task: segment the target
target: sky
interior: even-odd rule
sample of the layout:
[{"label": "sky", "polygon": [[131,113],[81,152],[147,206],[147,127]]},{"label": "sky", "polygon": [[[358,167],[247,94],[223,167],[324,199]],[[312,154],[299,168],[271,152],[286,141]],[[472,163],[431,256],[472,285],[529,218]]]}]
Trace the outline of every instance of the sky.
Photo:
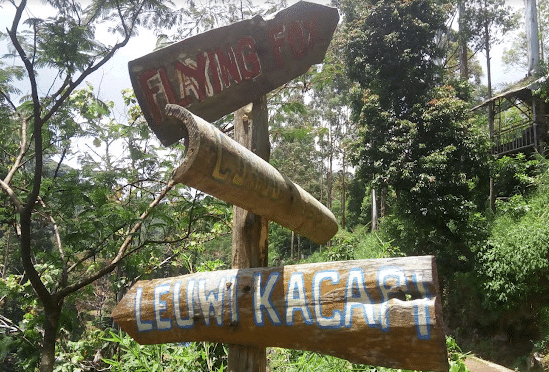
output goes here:
[{"label": "sky", "polygon": [[[152,52],[156,43],[156,38],[153,33],[142,30],[137,37],[132,38],[126,47],[120,50],[110,62],[93,74],[89,80],[98,96],[105,100],[115,101],[115,114],[122,115],[123,105],[120,90],[131,87],[127,65],[129,61]],[[506,44],[502,44],[495,47],[492,53],[492,65],[493,87],[497,90],[505,85],[524,78],[525,72],[508,71],[500,62]],[[0,9],[0,26],[3,31],[10,25],[13,8],[7,1],[0,4],[3,9]],[[46,9],[41,0],[29,0],[29,9],[26,16],[33,17],[46,17]],[[113,36],[103,29],[98,31],[98,40],[111,40],[110,43],[114,43]],[[520,11],[524,6],[524,0],[508,0],[505,2]],[[308,0],[310,1],[328,5],[331,0]],[[481,54],[479,60],[485,71],[485,57]],[[5,43],[0,45],[0,54],[5,54]],[[289,0],[287,4],[292,5],[297,0]],[[174,0],[175,4],[182,3],[182,0]],[[42,89],[48,89],[49,85],[44,85]],[[260,0],[254,0],[254,3],[263,2]],[[20,86],[23,91],[28,87]],[[482,81],[486,84],[486,75]],[[8,59],[2,62],[9,63]],[[44,78],[48,76],[43,74]]]},{"label": "sky", "polygon": [[[501,62],[504,50],[509,47],[508,45],[513,39],[514,34],[511,33],[505,36],[509,43],[503,43],[495,46],[491,52],[492,84],[494,89],[498,90],[511,83],[517,82],[526,76],[526,71],[516,71],[510,70]],[[517,11],[524,11],[524,0],[505,0],[506,4],[512,7]],[[484,76],[481,80],[483,84],[487,84],[486,69],[486,59],[484,54],[477,56],[480,62],[484,72]]]}]

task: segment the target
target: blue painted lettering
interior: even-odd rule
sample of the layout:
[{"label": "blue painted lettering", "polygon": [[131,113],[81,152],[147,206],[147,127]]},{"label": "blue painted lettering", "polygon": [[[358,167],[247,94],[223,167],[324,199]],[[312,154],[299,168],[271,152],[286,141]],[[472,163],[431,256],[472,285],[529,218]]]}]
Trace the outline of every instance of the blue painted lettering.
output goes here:
[{"label": "blue painted lettering", "polygon": [[280,272],[272,272],[269,276],[263,289],[261,285],[262,273],[254,273],[253,284],[254,282],[254,288],[252,300],[254,312],[254,323],[258,326],[264,326],[263,310],[265,310],[272,324],[278,326],[282,324],[280,317],[275,308],[271,300],[271,295],[280,276]]},{"label": "blue painted lettering", "polygon": [[293,272],[290,278],[286,295],[286,324],[290,326],[294,324],[294,313],[298,311],[302,313],[303,321],[306,325],[310,325],[314,323],[306,296],[303,273],[299,272]]},{"label": "blue painted lettering", "polygon": [[[428,282],[423,278],[422,273],[413,273],[407,277],[402,269],[396,266],[384,266],[377,271],[377,280],[373,288],[366,287],[372,284],[369,275],[367,283],[364,269],[358,267],[352,268],[342,274],[336,269],[314,272],[311,284],[311,303],[309,300],[303,272],[293,272],[286,283],[279,283],[284,273],[272,270],[264,282],[263,272],[253,273],[251,295],[253,320],[256,327],[264,327],[268,321],[275,326],[287,325],[292,327],[296,322],[308,325],[316,324],[319,329],[331,329],[352,328],[355,321],[355,327],[362,327],[365,322],[369,327],[379,329],[384,332],[389,332],[391,327],[390,307],[395,306],[406,310],[414,320],[417,338],[421,340],[431,340],[431,312],[435,300],[428,288]],[[162,282],[154,287],[152,298],[143,299],[143,287],[136,287],[134,308],[137,332],[167,331],[175,327],[182,329],[193,329],[199,314],[204,320],[205,325],[209,327],[214,322],[219,327],[230,321],[231,327],[239,323],[238,284],[237,270],[233,270],[215,282],[205,276],[186,280],[178,278],[172,282]],[[394,296],[398,293],[412,293],[418,293],[420,298],[404,303]],[[275,308],[276,301],[283,300],[279,297],[285,286],[285,310]],[[148,314],[143,316],[142,306],[148,310],[143,313]],[[344,299],[341,298],[344,289]]]},{"label": "blue painted lettering", "polygon": [[223,325],[223,312],[224,292],[226,280],[223,277],[218,284],[218,288],[207,292],[206,287],[206,279],[200,279],[198,283],[199,300],[205,324],[208,326],[210,325],[210,316],[213,311],[218,327]]},{"label": "blue painted lettering", "polygon": [[166,312],[167,308],[167,302],[161,299],[162,295],[169,293],[171,288],[171,284],[162,284],[156,286],[154,290],[154,310],[156,325],[157,330],[163,331],[166,330],[170,330],[172,327],[172,323],[171,319],[162,318],[162,313]]},{"label": "blue painted lettering", "polygon": [[424,282],[422,278],[418,278],[418,274],[414,273],[412,279],[418,290],[422,294],[423,299],[413,301],[418,303],[414,305],[414,317],[417,337],[422,340],[429,340],[431,337],[430,323],[429,304],[431,297],[431,295],[427,288],[425,288]]},{"label": "blue painted lettering", "polygon": [[179,328],[183,328],[185,329],[192,328],[194,324],[194,294],[195,280],[191,279],[187,282],[186,297],[186,303],[188,311],[188,315],[185,319],[181,315],[181,280],[174,283],[173,293],[174,313],[176,324]]},{"label": "blue painted lettering", "polygon": [[332,316],[326,318],[322,313],[322,296],[321,289],[323,281],[328,280],[333,284],[338,284],[340,279],[338,270],[328,270],[326,271],[315,272],[312,285],[314,308],[317,324],[319,328],[334,329],[340,329],[343,325],[343,319],[341,310],[333,310]]},{"label": "blue painted lettering", "polygon": [[[389,291],[397,288],[407,287],[407,282],[404,274],[398,267],[390,266],[382,267],[378,272],[378,287],[382,295],[379,314],[380,323],[379,326],[382,331],[388,332],[390,327],[389,312],[388,302],[389,300]],[[405,288],[403,290],[403,292],[407,292]],[[391,282],[395,282],[392,285]]]},{"label": "blue painted lettering", "polygon": [[353,269],[349,270],[346,286],[345,295],[345,308],[344,312],[345,316],[345,327],[350,328],[352,327],[353,316],[353,312],[356,308],[359,312],[361,311],[365,321],[370,327],[375,327],[377,324],[375,317],[375,307],[369,295],[366,290],[364,279],[364,271],[358,267]]},{"label": "blue painted lettering", "polygon": [[153,329],[152,321],[143,321],[141,318],[141,305],[143,289],[142,287],[138,287],[136,291],[135,310],[135,317],[137,325],[137,328],[139,332],[143,332],[152,331]]}]

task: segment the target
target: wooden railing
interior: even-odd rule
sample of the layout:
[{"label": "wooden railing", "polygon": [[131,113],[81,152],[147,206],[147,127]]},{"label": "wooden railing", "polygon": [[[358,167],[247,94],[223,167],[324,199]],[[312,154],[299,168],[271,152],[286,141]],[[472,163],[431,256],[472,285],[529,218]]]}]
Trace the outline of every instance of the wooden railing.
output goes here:
[{"label": "wooden railing", "polygon": [[530,148],[536,147],[537,141],[536,124],[531,122],[525,122],[495,132],[494,134],[492,152],[495,155],[500,156],[516,152]]}]

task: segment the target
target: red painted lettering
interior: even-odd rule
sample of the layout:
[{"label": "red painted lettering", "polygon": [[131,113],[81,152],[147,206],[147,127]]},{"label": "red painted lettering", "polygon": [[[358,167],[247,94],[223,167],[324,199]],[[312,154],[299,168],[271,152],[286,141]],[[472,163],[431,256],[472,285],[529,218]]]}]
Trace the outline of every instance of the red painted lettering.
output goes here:
[{"label": "red painted lettering", "polygon": [[220,71],[220,75],[225,88],[229,87],[231,83],[231,78],[238,84],[240,84],[242,80],[236,59],[233,51],[230,46],[225,54],[219,47],[215,52]]},{"label": "red painted lettering", "polygon": [[307,52],[307,48],[306,39],[304,33],[304,31],[298,22],[294,21],[290,26],[288,32],[288,38],[292,52],[295,58],[299,59],[305,56]]},{"label": "red painted lettering", "polygon": [[273,54],[274,55],[277,67],[282,68],[284,65],[284,63],[281,50],[281,46],[285,43],[284,34],[284,29],[283,25],[279,25],[274,28],[269,30],[269,37]]},{"label": "red painted lettering", "polygon": [[259,58],[255,50],[255,40],[251,37],[245,37],[240,39],[236,46],[236,55],[240,69],[243,80],[249,80],[261,74],[261,67],[260,63]]},{"label": "red painted lettering", "polygon": [[309,35],[308,40],[308,47],[311,51],[314,47],[315,42],[320,39],[320,34],[318,29],[318,25],[317,21],[314,18],[309,21],[304,21],[303,24]]},{"label": "red painted lettering", "polygon": [[163,68],[148,70],[139,75],[139,79],[143,93],[147,102],[150,112],[154,122],[160,124],[163,120],[163,114],[166,104],[171,103],[175,103],[175,99],[169,81]]},{"label": "red painted lettering", "polygon": [[219,68],[219,67],[217,63],[216,62],[216,56],[215,52],[211,51],[208,52],[209,64],[209,68],[212,78],[213,87],[216,94],[222,91],[221,71],[220,73]]},{"label": "red painted lettering", "polygon": [[198,101],[203,101],[205,98],[205,93],[204,88],[206,85],[206,57],[201,53],[197,55],[197,61],[194,61],[188,57],[185,61],[177,61],[174,66],[177,71],[179,77],[180,89],[181,105],[186,106],[191,103],[191,92]]}]

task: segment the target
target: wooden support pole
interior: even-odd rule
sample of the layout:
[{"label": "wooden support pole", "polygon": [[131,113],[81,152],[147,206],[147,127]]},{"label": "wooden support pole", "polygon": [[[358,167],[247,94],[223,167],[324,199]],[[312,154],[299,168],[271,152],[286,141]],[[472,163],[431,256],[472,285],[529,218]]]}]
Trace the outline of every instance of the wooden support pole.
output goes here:
[{"label": "wooden support pole", "polygon": [[[489,132],[491,151],[494,151],[495,144],[494,137],[494,131],[495,109],[494,104],[492,101],[488,106],[488,118]],[[495,184],[494,177],[490,175],[489,184],[489,203],[491,211],[495,211],[495,202],[496,198],[495,189]],[[495,149],[496,156],[498,152],[497,146]],[[489,94],[491,97],[491,90]]]},{"label": "wooden support pole", "polygon": [[[233,211],[232,269],[243,269],[253,267],[268,267],[268,220],[247,210],[235,206]],[[268,114],[266,100],[266,96],[262,96],[252,104],[251,110],[247,107],[239,109],[235,114],[235,140],[242,145],[263,159],[268,162],[270,155],[270,148],[268,128]],[[266,372],[266,349],[262,347],[232,345],[229,347],[228,366],[228,372]]]}]

